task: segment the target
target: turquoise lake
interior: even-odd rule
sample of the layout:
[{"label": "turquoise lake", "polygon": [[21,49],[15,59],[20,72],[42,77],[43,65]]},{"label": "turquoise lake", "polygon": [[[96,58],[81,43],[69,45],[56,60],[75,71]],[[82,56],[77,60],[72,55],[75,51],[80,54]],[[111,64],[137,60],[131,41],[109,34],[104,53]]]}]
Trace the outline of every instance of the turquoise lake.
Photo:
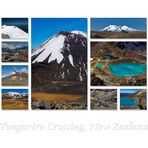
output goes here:
[{"label": "turquoise lake", "polygon": [[125,106],[132,107],[137,106],[137,102],[135,100],[128,98],[121,98],[120,101],[120,106]]},{"label": "turquoise lake", "polygon": [[106,55],[102,55],[104,56],[102,58],[105,60],[113,58],[112,57],[112,56],[108,54],[104,54]]},{"label": "turquoise lake", "polygon": [[138,75],[142,74],[146,72],[146,64],[131,63],[120,63],[116,64],[111,64],[110,63],[109,68],[113,75],[118,76],[131,76]]},{"label": "turquoise lake", "polygon": [[97,63],[96,62],[95,67],[101,67],[105,64],[101,63]]}]

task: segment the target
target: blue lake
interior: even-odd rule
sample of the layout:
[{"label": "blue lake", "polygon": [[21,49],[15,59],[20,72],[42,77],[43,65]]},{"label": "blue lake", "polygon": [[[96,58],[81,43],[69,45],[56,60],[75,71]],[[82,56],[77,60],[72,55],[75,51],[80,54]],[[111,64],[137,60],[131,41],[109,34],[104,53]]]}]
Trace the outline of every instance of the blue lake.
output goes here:
[{"label": "blue lake", "polygon": [[146,64],[131,63],[120,63],[116,64],[111,64],[110,63],[109,68],[113,75],[118,76],[131,76],[138,75],[142,74],[146,72]]},{"label": "blue lake", "polygon": [[113,57],[111,55],[107,54],[106,54],[101,57],[105,60],[110,59]]},{"label": "blue lake", "polygon": [[120,101],[120,106],[125,106],[132,107],[137,106],[137,102],[135,100],[128,98],[121,98]]},{"label": "blue lake", "polygon": [[105,64],[101,63],[97,63],[96,62],[95,67],[101,67]]}]

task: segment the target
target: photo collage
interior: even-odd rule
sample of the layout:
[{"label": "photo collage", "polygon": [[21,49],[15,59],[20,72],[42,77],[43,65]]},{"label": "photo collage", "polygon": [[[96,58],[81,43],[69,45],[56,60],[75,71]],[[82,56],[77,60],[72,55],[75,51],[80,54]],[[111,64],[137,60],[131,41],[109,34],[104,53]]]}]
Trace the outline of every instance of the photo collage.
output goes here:
[{"label": "photo collage", "polygon": [[1,102],[1,111],[6,110],[91,110],[99,111],[104,110],[147,110],[147,18],[16,18],[18,17],[11,18],[1,18]]}]

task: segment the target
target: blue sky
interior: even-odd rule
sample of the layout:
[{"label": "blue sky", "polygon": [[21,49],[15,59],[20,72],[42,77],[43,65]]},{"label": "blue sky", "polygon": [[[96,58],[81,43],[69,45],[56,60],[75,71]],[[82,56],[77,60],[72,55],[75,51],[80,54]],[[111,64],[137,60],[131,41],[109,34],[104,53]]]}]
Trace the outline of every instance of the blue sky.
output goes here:
[{"label": "blue sky", "polygon": [[28,93],[28,89],[2,89],[2,93],[14,92],[21,93]]},{"label": "blue sky", "polygon": [[128,94],[137,92],[138,91],[142,89],[121,89],[120,92],[121,94],[126,93]]},{"label": "blue sky", "polygon": [[92,18],[91,21],[91,30],[96,30],[98,31],[109,25],[117,25],[121,26],[124,25],[137,29],[142,31],[146,31],[146,19],[144,18]]},{"label": "blue sky", "polygon": [[62,31],[68,31],[79,30],[85,32],[87,32],[87,19],[85,18],[33,18],[31,19],[32,29],[32,33],[31,31],[32,37],[32,49],[35,48],[41,44],[50,37]]},{"label": "blue sky", "polygon": [[24,65],[3,65],[2,68],[2,77],[7,77],[5,76],[11,75],[9,74],[15,71],[24,72],[22,71],[27,71],[28,70],[28,66]]}]

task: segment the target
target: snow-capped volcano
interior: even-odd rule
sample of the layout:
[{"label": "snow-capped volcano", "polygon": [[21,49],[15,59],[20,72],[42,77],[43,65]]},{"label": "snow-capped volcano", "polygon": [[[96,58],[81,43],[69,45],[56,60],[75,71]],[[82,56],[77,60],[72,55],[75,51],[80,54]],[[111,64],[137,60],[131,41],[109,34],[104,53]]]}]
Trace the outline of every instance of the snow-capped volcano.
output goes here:
[{"label": "snow-capped volcano", "polygon": [[21,93],[15,92],[8,92],[9,95],[19,95]]},{"label": "snow-capped volcano", "polygon": [[4,79],[8,78],[9,79],[13,79],[14,80],[18,78],[20,79],[22,77],[28,77],[28,71],[26,70],[27,71],[23,70],[25,71],[13,71],[8,74],[3,76]]},{"label": "snow-capped volcano", "polygon": [[28,34],[21,29],[15,26],[11,26],[3,25],[2,28],[2,36],[3,38],[18,39],[27,39],[28,38]]},{"label": "snow-capped volcano", "polygon": [[84,32],[77,30],[75,30],[73,31],[70,32],[78,35],[81,35],[87,38],[87,34]]},{"label": "snow-capped volcano", "polygon": [[8,98],[13,100],[14,99],[27,99],[28,98],[28,94],[26,93],[10,92],[6,92],[8,93],[2,93],[3,98]]},{"label": "snow-capped volcano", "polygon": [[102,29],[101,30],[101,31],[114,32],[135,32],[139,31],[139,30],[126,26],[120,26],[114,25],[110,25]]},{"label": "snow-capped volcano", "polygon": [[69,32],[61,31],[61,32],[55,35],[51,38],[46,41],[38,47],[32,50],[32,64],[33,66],[42,64],[42,63],[46,64],[46,67],[48,75],[52,80],[56,79],[57,80],[66,80],[73,79],[83,81],[86,76],[87,66],[86,67],[87,61],[87,41],[86,34],[80,31],[75,31]]}]

